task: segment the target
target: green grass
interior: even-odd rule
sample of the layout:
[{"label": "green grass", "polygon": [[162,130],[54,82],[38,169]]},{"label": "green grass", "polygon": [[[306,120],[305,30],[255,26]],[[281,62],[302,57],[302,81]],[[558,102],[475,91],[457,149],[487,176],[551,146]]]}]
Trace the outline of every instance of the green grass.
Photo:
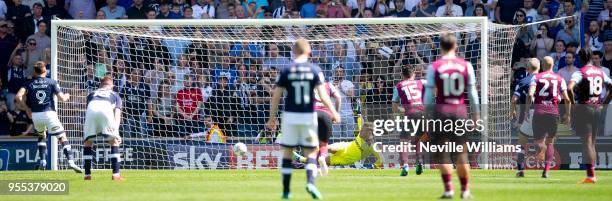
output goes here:
[{"label": "green grass", "polygon": [[[70,188],[70,195],[54,196],[14,196],[0,195],[0,200],[14,201],[27,200],[70,200],[83,201],[106,200],[143,200],[147,201],[162,200],[259,200],[263,201],[280,200],[281,189],[280,174],[278,170],[246,170],[186,171],[172,170],[160,171],[146,170],[142,171],[126,170],[121,173],[128,180],[120,182],[111,182],[109,171],[94,171],[93,181],[82,181],[82,175],[66,171],[36,171],[0,172],[0,180],[24,179],[49,180],[69,180]],[[597,171],[599,182],[593,185],[577,185],[576,182],[584,177],[584,171],[552,171],[548,180],[540,178],[540,171],[528,171],[526,177],[520,179],[514,178],[514,170],[473,170],[471,180],[471,190],[476,200],[509,200],[514,201],[529,200],[580,201],[588,200],[603,201],[612,199],[612,171]],[[443,190],[438,170],[426,170],[423,175],[416,176],[412,169],[408,177],[399,177],[399,170],[344,170],[331,170],[329,176],[317,178],[317,185],[326,200],[383,201],[401,200],[405,201],[428,200],[436,200]],[[305,171],[295,170],[292,183],[292,200],[311,200],[305,191]],[[454,178],[455,190],[460,190],[456,176]]]}]

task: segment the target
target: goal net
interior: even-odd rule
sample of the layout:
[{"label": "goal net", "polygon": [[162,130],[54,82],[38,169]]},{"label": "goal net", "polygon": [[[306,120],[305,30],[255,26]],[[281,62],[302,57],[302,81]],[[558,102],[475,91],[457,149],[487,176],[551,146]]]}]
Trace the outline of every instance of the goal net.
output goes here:
[{"label": "goal net", "polygon": [[[276,72],[290,63],[292,56],[291,45],[298,38],[306,38],[312,46],[312,61],[320,66],[328,82],[334,85],[342,99],[340,111],[342,123],[334,125],[330,143],[352,141],[364,123],[380,119],[393,119],[397,114],[391,108],[393,88],[401,79],[401,67],[407,65],[414,68],[418,79],[423,79],[426,67],[440,56],[439,36],[444,33],[455,33],[459,39],[459,55],[472,63],[475,67],[486,130],[473,136],[474,140],[494,141],[501,144],[510,144],[510,111],[511,56],[517,27],[482,23],[487,21],[481,18],[385,18],[381,19],[259,20],[231,21],[221,20],[199,21],[183,20],[53,21],[53,73],[64,91],[72,95],[70,101],[58,103],[57,110],[71,144],[77,152],[75,161],[81,161],[83,128],[87,94],[96,89],[102,76],[109,75],[113,77],[116,91],[121,94],[123,101],[123,118],[120,130],[123,140],[121,148],[124,169],[214,169],[237,168],[277,168],[280,155],[275,139],[279,133],[265,128]],[[510,168],[511,155],[480,154],[470,158],[476,163],[493,168]],[[109,168],[109,146],[99,139],[95,147],[94,168]],[[389,144],[399,144],[399,133],[391,132],[375,137],[374,141]],[[384,153],[384,167],[391,168],[398,166],[398,153]],[[239,157],[233,153],[232,145],[238,142],[246,143],[250,153]],[[61,154],[55,153],[55,168],[65,169]],[[358,161],[357,166],[371,164],[371,159]]]}]

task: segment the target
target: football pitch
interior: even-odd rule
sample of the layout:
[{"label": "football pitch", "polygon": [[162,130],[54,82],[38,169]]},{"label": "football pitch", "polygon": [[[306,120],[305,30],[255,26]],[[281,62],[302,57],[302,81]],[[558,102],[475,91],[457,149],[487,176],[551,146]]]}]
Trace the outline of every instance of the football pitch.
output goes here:
[{"label": "football pitch", "polygon": [[[229,200],[233,201],[248,200],[259,200],[263,201],[280,200],[281,189],[280,174],[278,170],[163,170],[126,170],[121,173],[127,180],[119,182],[110,181],[111,171],[93,171],[93,181],[84,181],[82,175],[67,171],[16,171],[0,173],[0,180],[69,180],[69,195],[44,195],[28,196],[0,195],[0,200],[14,201],[27,200],[64,200],[87,201],[102,200],[125,201],[142,200],[150,201],[157,200]],[[552,171],[549,179],[541,179],[539,170],[527,171],[525,178],[515,179],[513,170],[474,170],[470,181],[474,200],[485,200],[490,201],[503,200],[516,201],[527,200],[582,201],[587,200],[602,201],[612,199],[612,171],[597,171],[598,180],[598,184],[579,185],[575,183],[584,176],[584,171]],[[440,177],[437,170],[426,170],[424,174],[417,176],[412,169],[408,177],[399,177],[399,170],[376,170],[334,169],[325,177],[318,177],[316,182],[325,200],[386,201],[403,200],[401,201],[437,200],[443,191]],[[292,200],[312,200],[305,191],[305,170],[295,170],[292,179]],[[458,192],[460,188],[455,174],[453,180],[456,192],[455,199],[459,199]]]}]

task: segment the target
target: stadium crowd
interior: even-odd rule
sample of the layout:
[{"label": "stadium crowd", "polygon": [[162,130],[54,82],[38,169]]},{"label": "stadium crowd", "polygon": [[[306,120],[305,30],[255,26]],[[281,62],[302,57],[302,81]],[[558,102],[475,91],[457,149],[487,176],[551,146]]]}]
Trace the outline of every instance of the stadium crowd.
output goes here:
[{"label": "stadium crowd", "polygon": [[[15,103],[15,93],[32,76],[33,64],[38,61],[50,62],[51,41],[49,28],[52,19],[232,19],[311,18],[429,17],[458,16],[487,16],[493,23],[519,25],[572,15],[564,20],[521,27],[513,51],[513,70],[515,81],[526,75],[526,58],[552,56],[555,60],[555,70],[568,79],[580,66],[576,53],[579,48],[591,48],[595,53],[595,63],[607,69],[612,66],[612,23],[611,18],[612,0],[331,0],[95,0],[0,0],[0,135],[26,135],[32,132],[32,125],[25,108]],[[189,137],[189,133],[206,133],[215,128],[230,136],[254,137],[266,132],[263,126],[268,115],[269,100],[278,68],[291,62],[290,46],[272,43],[266,44],[242,43],[228,44],[207,44],[201,41],[192,41],[151,38],[142,39],[129,36],[102,36],[85,32],[87,51],[81,58],[83,66],[82,88],[91,91],[97,88],[100,77],[110,73],[114,78],[116,88],[124,99],[124,122],[122,130],[125,136],[137,136],[145,133],[157,136]],[[363,102],[390,103],[392,90],[387,75],[397,71],[387,66],[412,65],[418,68],[435,59],[435,43],[432,38],[424,37],[404,41],[398,44],[362,43],[313,44],[313,58],[323,69],[344,98],[341,111],[343,123],[334,128],[342,136],[352,136]],[[462,55],[476,63],[480,45],[477,34],[464,36]],[[375,51],[391,45],[391,51]],[[387,62],[371,62],[382,59]]]}]

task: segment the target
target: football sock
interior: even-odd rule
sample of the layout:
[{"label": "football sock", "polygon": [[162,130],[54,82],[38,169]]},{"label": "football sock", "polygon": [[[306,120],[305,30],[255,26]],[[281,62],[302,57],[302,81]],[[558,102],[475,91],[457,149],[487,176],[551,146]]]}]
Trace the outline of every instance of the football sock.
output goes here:
[{"label": "football sock", "polygon": [[519,171],[523,171],[525,168],[525,163],[524,165],[525,158],[525,154],[523,152],[519,152],[517,155],[517,166]]},{"label": "football sock", "polygon": [[444,188],[446,192],[448,192],[453,190],[452,179],[452,174],[442,174],[442,179],[444,184]]},{"label": "football sock", "polygon": [[326,142],[320,141],[319,146],[319,157],[321,157],[326,158],[328,154],[328,150],[327,147],[328,143]]},{"label": "football sock", "polygon": [[317,160],[313,158],[308,158],[307,163],[305,169],[306,169],[307,181],[308,184],[314,184],[314,180],[316,173],[317,169],[316,162],[317,164]]},{"label": "football sock", "polygon": [[283,193],[286,194],[290,192],[290,185],[292,170],[292,160],[290,159],[284,159],[282,160],[281,169],[282,178],[283,188]]},{"label": "football sock", "polygon": [[110,156],[111,160],[111,164],[113,176],[119,176],[120,174],[119,170],[120,168],[120,160],[119,147],[117,146],[111,146],[111,152]]},{"label": "football sock", "polygon": [[61,143],[63,147],[63,153],[68,161],[72,161],[74,160],[71,148],[71,146],[72,145],[68,144],[68,141],[65,141],[61,142]]},{"label": "football sock", "polygon": [[84,147],[83,156],[84,161],[85,175],[87,176],[91,175],[91,169],[93,157],[93,152],[92,147]]},{"label": "football sock", "polygon": [[459,178],[461,185],[461,190],[462,192],[470,190],[469,189],[469,177],[459,177]]},{"label": "football sock", "polygon": [[552,143],[547,145],[547,148],[545,156],[545,170],[547,173],[550,169],[550,165],[551,166],[554,153],[554,146]]},{"label": "football sock", "polygon": [[38,154],[41,166],[46,166],[46,156],[47,148],[46,139],[45,139],[41,137],[38,138],[38,142],[37,144],[39,153]]},{"label": "football sock", "polygon": [[585,164],[586,168],[587,176],[589,178],[594,178],[595,176],[595,167],[592,163],[590,164]]}]

